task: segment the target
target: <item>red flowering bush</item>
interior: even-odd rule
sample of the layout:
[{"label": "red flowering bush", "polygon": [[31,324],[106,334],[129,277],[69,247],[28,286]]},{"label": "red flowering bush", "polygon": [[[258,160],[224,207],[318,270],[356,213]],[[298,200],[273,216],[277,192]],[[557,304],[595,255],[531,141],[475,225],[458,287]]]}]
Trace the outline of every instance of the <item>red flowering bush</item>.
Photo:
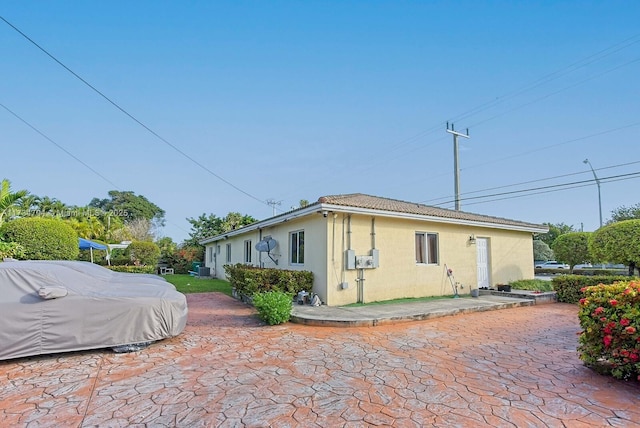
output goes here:
[{"label": "red flowering bush", "polygon": [[620,282],[610,285],[601,285],[587,287],[581,290],[584,297],[579,301],[580,305],[579,317],[582,330],[579,339],[579,347],[580,359],[588,366],[619,379],[636,379],[640,382],[640,281],[635,280],[628,282]]}]

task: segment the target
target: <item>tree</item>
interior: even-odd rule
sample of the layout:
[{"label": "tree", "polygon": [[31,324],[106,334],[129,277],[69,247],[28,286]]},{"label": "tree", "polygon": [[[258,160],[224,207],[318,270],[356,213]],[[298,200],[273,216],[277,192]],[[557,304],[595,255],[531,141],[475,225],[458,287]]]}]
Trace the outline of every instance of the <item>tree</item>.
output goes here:
[{"label": "tree", "polygon": [[139,218],[128,222],[124,227],[130,239],[138,241],[153,241],[156,233],[153,226],[152,222],[150,220],[143,218]]},{"label": "tree", "polygon": [[19,201],[18,206],[21,211],[26,214],[30,213],[33,210],[37,209],[40,199],[37,195],[28,194]]},{"label": "tree", "polygon": [[206,215],[204,213],[196,219],[192,218],[187,218],[187,220],[192,226],[189,234],[190,238],[184,241],[183,246],[200,246],[199,241],[214,236],[251,224],[258,221],[251,216],[242,214],[235,212],[229,212],[225,218],[220,218],[213,214]]},{"label": "tree", "polygon": [[589,250],[595,261],[601,262],[620,263],[629,266],[629,276],[633,276],[636,266],[640,265],[640,220],[627,220],[607,225],[593,232],[589,240]]},{"label": "tree", "polygon": [[633,206],[629,207],[622,206],[615,209],[611,212],[611,219],[606,224],[611,224],[617,222],[634,219],[640,219],[640,203]]},{"label": "tree", "polygon": [[227,232],[229,231],[238,229],[242,227],[253,223],[257,221],[256,219],[251,216],[247,215],[243,215],[237,212],[229,212],[223,220],[222,225],[222,229],[221,233]]},{"label": "tree", "polygon": [[136,267],[140,265],[147,266],[156,266],[160,256],[160,249],[155,243],[138,241],[130,244],[126,250],[130,257],[130,259]]},{"label": "tree", "polygon": [[126,224],[139,219],[145,219],[151,221],[156,228],[164,226],[165,222],[165,211],[160,208],[145,197],[141,195],[136,195],[131,191],[121,191],[113,190],[108,192],[110,199],[101,199],[95,198],[90,201],[89,206],[94,208],[98,208],[112,215],[121,217]]},{"label": "tree", "polygon": [[20,203],[21,199],[27,196],[28,192],[25,190],[20,190],[16,192],[11,191],[10,181],[7,179],[3,179],[0,183],[0,227],[4,221],[4,219],[7,214],[11,215],[11,210],[15,208]]},{"label": "tree", "polygon": [[40,198],[36,201],[36,208],[39,212],[40,215],[59,216],[69,208],[63,202],[55,198],[51,198],[47,196]]},{"label": "tree", "polygon": [[160,260],[167,262],[173,255],[177,251],[178,247],[176,243],[169,237],[162,237],[156,241],[156,245],[160,248]]},{"label": "tree", "polygon": [[558,261],[569,264],[572,271],[575,265],[582,263],[589,262],[591,258],[588,245],[590,232],[571,232],[558,236],[552,244],[552,249]]},{"label": "tree", "polygon": [[535,235],[535,239],[538,239],[544,242],[551,247],[554,240],[559,236],[566,233],[575,232],[572,226],[561,223],[554,224],[548,223],[542,223],[550,228],[548,233]]},{"label": "tree", "polygon": [[553,252],[549,246],[544,241],[538,239],[534,239],[533,242],[534,260],[538,260],[542,261],[553,260],[555,256]]},{"label": "tree", "polygon": [[203,213],[197,218],[187,218],[187,220],[191,225],[191,230],[189,234],[189,239],[184,241],[183,245],[188,246],[200,246],[199,241],[208,237],[214,236],[222,233],[223,228],[222,224],[224,220],[213,214],[209,214],[209,216]]},{"label": "tree", "polygon": [[299,207],[302,208],[307,207],[309,205],[309,201],[305,199],[301,199],[299,202]]}]

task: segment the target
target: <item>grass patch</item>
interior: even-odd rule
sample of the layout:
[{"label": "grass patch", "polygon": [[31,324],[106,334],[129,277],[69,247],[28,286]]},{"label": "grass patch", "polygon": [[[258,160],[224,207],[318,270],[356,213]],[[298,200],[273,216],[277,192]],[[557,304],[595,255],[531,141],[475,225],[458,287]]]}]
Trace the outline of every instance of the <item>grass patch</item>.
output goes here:
[{"label": "grass patch", "polygon": [[196,278],[192,276],[184,274],[178,274],[174,275],[169,275],[163,276],[166,280],[175,286],[178,291],[185,294],[192,293],[215,292],[219,292],[231,296],[231,287],[229,281],[218,279],[214,279]]},{"label": "grass patch", "polygon": [[549,291],[553,291],[552,281],[541,280],[539,279],[528,279],[526,280],[521,280],[510,282],[509,285],[511,285],[512,289],[521,290],[540,291],[544,292]]},{"label": "grass patch", "polygon": [[[449,299],[453,298],[453,295],[447,295],[443,296],[433,296],[417,298],[403,298],[390,300],[370,302],[366,303],[354,303],[343,306],[345,307],[356,307],[372,305],[381,305],[390,304],[405,303],[422,302],[438,300]],[[470,295],[460,295],[459,298],[465,298],[470,297]]]}]

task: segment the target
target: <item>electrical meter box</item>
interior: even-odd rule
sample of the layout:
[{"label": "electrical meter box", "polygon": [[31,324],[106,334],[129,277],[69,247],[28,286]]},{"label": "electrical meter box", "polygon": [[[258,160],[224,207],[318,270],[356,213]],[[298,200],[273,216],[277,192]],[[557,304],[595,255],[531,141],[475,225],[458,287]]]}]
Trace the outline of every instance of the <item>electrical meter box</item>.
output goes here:
[{"label": "electrical meter box", "polygon": [[356,256],[356,268],[359,269],[365,269],[374,268],[374,261],[373,256]]}]

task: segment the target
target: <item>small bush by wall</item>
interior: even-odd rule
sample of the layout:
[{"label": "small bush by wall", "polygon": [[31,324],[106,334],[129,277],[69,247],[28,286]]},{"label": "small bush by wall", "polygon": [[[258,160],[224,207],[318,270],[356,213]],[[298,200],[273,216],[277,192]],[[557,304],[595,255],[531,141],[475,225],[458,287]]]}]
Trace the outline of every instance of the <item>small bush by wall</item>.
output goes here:
[{"label": "small bush by wall", "polygon": [[21,259],[42,260],[75,260],[79,253],[79,244],[78,237],[74,229],[65,222],[59,219],[36,217],[26,217],[13,220],[4,224],[0,232],[0,237],[6,242],[14,242],[24,247],[24,253]]},{"label": "small bush by wall", "polygon": [[283,323],[289,321],[292,308],[292,295],[290,294],[277,291],[268,291],[270,292],[257,293],[253,295],[253,305],[256,308],[261,319],[270,325],[282,324]]},{"label": "small bush by wall", "polygon": [[598,275],[592,276],[570,275],[563,275],[552,279],[553,288],[556,292],[558,302],[571,303],[578,303],[581,298],[584,297],[581,290],[585,287],[601,284],[612,284],[619,281],[629,281],[629,276],[620,276]]},{"label": "small bush by wall", "polygon": [[621,282],[611,285],[600,285],[584,288],[584,296],[580,301],[580,307],[579,316],[582,329],[579,339],[580,344],[578,350],[580,354],[580,359],[588,366],[619,379],[636,379],[640,382],[640,282],[636,281]]},{"label": "small bush by wall", "polygon": [[117,266],[104,266],[110,269],[117,272],[135,273],[156,274],[156,266],[129,266],[119,265]]},{"label": "small bush by wall", "polygon": [[277,291],[294,295],[301,291],[311,291],[313,284],[313,273],[308,271],[301,271],[285,270],[269,268],[261,268],[239,264],[234,265],[225,265],[224,267],[231,286],[239,293],[250,297],[257,293],[272,291]]}]

